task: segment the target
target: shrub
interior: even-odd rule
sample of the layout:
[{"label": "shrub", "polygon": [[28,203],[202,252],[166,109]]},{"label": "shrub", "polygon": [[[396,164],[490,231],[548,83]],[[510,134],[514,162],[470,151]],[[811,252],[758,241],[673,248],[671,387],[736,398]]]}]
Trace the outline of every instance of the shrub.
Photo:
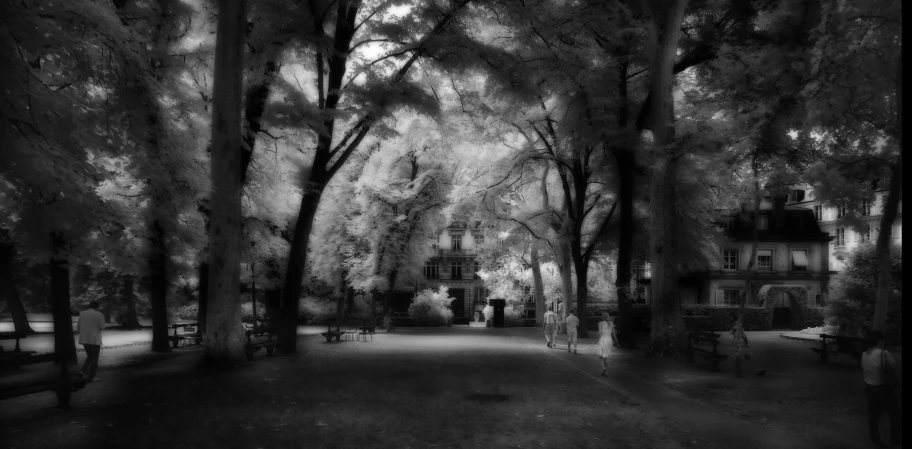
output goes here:
[{"label": "shrub", "polygon": [[601,316],[602,313],[607,312],[612,315],[616,315],[618,311],[618,303],[615,301],[611,302],[604,302],[588,303],[586,304],[587,312],[587,316]]},{"label": "shrub", "polygon": [[454,298],[448,296],[448,291],[446,287],[441,286],[438,292],[435,292],[431,289],[427,289],[418,294],[413,301],[408,310],[409,315],[417,325],[436,326],[444,326],[451,322],[453,314],[449,307]]},{"label": "shrub", "polygon": [[506,306],[504,310],[504,317],[505,321],[521,321],[523,317],[524,305],[519,304],[517,308],[512,305]]},{"label": "shrub", "polygon": [[[878,267],[876,249],[873,244],[864,244],[855,249],[849,256],[845,269],[832,278],[829,287],[830,292],[824,318],[825,323],[835,328],[838,334],[858,336],[873,327],[873,317],[876,305]],[[888,306],[885,333],[889,344],[900,338],[902,325],[901,290],[894,289]],[[893,271],[902,272],[902,248],[894,245],[891,249],[892,267]]]},{"label": "shrub", "polygon": [[198,306],[196,303],[192,303],[185,306],[177,308],[173,314],[174,317],[181,320],[198,320]]},{"label": "shrub", "polygon": [[[242,312],[242,321],[246,323],[253,323],[252,302],[246,302],[241,304]],[[256,315],[258,320],[262,320],[266,318],[266,307],[264,302],[258,300],[257,305],[257,311]]]},{"label": "shrub", "polygon": [[309,324],[323,324],[328,323],[331,319],[335,317],[337,305],[335,301],[331,299],[312,296],[307,296],[299,300],[299,317]]},{"label": "shrub", "polygon": [[493,320],[494,310],[493,306],[487,305],[483,308],[483,311],[484,317],[486,321],[491,320]]},{"label": "shrub", "polygon": [[[718,307],[705,304],[695,304],[682,306],[685,322],[689,326],[712,326],[715,331],[727,331],[733,327],[738,315],[738,307]],[[772,328],[772,310],[762,307],[744,307],[743,324],[745,330],[768,330]]]}]

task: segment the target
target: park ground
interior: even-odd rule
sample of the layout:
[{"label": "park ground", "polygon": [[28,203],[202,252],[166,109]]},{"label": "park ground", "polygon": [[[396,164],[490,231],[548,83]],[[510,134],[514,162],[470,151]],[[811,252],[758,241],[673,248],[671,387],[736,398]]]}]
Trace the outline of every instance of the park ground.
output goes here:
[{"label": "park ground", "polygon": [[[780,331],[749,332],[751,359],[744,362],[744,378],[734,378],[732,359],[722,362],[721,372],[712,372],[701,359],[689,365],[680,360],[645,358],[643,350],[617,350],[608,377],[599,376],[601,366],[593,354],[594,339],[582,339],[578,355],[569,354],[563,346],[548,350],[538,328],[399,328],[397,333],[375,335],[373,341],[328,343],[318,335],[320,327],[299,327],[299,353],[268,356],[258,353],[252,365],[232,371],[210,371],[197,368],[199,348],[187,347],[165,354],[149,353],[150,330],[106,332],[98,381],[73,395],[73,410],[56,410],[54,393],[47,392],[3,401],[0,411],[0,431],[6,448],[54,448],[103,447],[157,448],[177,445],[186,448],[428,448],[494,447],[529,448],[847,448],[868,447],[862,375],[847,356],[835,356],[824,366],[810,349],[817,342],[781,338]],[[0,385],[54,369],[35,364],[16,372],[0,372]],[[52,345],[49,333],[22,340],[23,349],[47,349]],[[726,343],[721,352],[733,353]]]}]

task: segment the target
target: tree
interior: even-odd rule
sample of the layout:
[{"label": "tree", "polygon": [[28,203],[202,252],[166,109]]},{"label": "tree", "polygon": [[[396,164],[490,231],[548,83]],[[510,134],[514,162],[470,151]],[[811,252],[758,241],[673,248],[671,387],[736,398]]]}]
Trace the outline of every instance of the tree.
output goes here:
[{"label": "tree", "polygon": [[[315,47],[310,55],[315,62],[316,108],[308,108],[316,118],[311,125],[317,135],[311,167],[301,174],[301,184],[305,189],[300,205],[287,261],[282,301],[282,321],[279,334],[279,349],[289,352],[296,352],[296,319],[302,281],[305,273],[309,239],[323,190],[356,150],[370,131],[398,101],[412,101],[416,99],[399,94],[406,91],[400,86],[411,68],[422,55],[431,54],[436,48],[435,39],[446,29],[470,0],[460,0],[453,3],[448,11],[441,13],[435,7],[425,11],[425,18],[434,20],[434,26],[402,48],[391,51],[375,62],[406,57],[399,68],[376,73],[386,86],[374,85],[373,100],[364,105],[365,114],[350,122],[350,128],[339,136],[335,131],[337,124],[344,125],[343,112],[338,109],[347,90],[343,90],[344,75],[350,70],[350,56],[356,48],[373,39],[386,39],[384,31],[398,34],[401,29],[397,26],[390,27],[381,21],[382,15],[370,22],[371,17],[392,5],[384,3],[376,5],[362,24],[357,22],[363,3],[356,1],[344,0],[325,5],[317,1],[310,2],[310,17],[313,23],[312,38]],[[378,34],[357,42],[353,39],[365,24],[377,26],[375,31],[368,26],[364,30]],[[326,31],[327,22],[332,23],[331,32]],[[366,64],[364,68],[374,70],[373,64]],[[421,16],[418,11],[412,10],[416,18]],[[392,37],[387,40],[399,40]]]},{"label": "tree", "polygon": [[674,356],[684,347],[684,331],[678,287],[678,269],[677,232],[676,187],[679,150],[675,146],[674,104],[672,94],[673,71],[680,30],[688,0],[673,0],[654,6],[652,0],[641,0],[647,34],[647,51],[651,81],[651,130],[656,156],[650,184],[650,257],[652,269],[652,317],[650,353],[663,353],[668,350]]},{"label": "tree", "polygon": [[821,4],[821,24],[815,28],[811,62],[812,85],[803,92],[808,113],[807,124],[819,132],[829,136],[816,147],[818,162],[809,175],[817,182],[821,197],[844,206],[855,206],[862,200],[872,201],[876,190],[886,190],[877,240],[880,268],[874,324],[875,329],[883,329],[892,288],[889,249],[893,228],[902,194],[901,68],[902,2],[878,1],[855,3],[828,1]]},{"label": "tree", "polygon": [[204,363],[215,365],[242,365],[247,363],[243,348],[244,336],[241,328],[240,291],[241,186],[241,153],[237,150],[241,145],[242,74],[246,20],[245,4],[244,0],[220,0],[216,44],[213,95],[212,146],[212,215],[210,227],[210,262],[209,291],[212,296],[207,313],[207,325],[202,356]]}]

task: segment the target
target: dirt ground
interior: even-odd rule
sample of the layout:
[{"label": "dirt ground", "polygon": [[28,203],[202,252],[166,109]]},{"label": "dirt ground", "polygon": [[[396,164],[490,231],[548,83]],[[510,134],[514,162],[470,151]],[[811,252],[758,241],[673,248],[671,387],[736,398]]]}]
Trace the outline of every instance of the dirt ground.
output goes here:
[{"label": "dirt ground", "polygon": [[[730,361],[723,362],[722,372],[712,373],[705,365],[644,358],[643,351],[618,351],[608,378],[598,376],[600,367],[592,352],[593,339],[581,341],[579,356],[546,347],[537,329],[400,328],[398,333],[375,335],[374,341],[330,343],[315,335],[301,335],[298,354],[269,356],[259,354],[251,366],[228,372],[197,370],[197,350],[184,349],[162,356],[126,347],[108,352],[110,366],[102,366],[99,381],[74,394],[74,410],[56,410],[54,393],[47,392],[3,401],[0,413],[1,446],[13,448],[43,448],[112,447],[155,448],[178,444],[185,448],[272,448],[579,447],[583,448],[798,447],[866,447],[866,428],[859,372],[847,361],[824,366],[813,359],[807,343],[780,339],[776,333],[749,334],[753,359],[745,363],[745,378],[733,379]],[[30,366],[17,373],[0,373],[0,386],[14,377],[38,375],[43,368]],[[138,351],[133,355],[110,357],[118,350]],[[768,370],[764,376],[754,375],[760,369]]]}]

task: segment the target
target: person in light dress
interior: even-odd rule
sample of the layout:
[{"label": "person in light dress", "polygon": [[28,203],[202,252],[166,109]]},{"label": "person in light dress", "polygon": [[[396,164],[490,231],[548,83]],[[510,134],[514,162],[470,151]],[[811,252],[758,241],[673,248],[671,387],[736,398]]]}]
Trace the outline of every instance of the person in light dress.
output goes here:
[{"label": "person in light dress", "polygon": [[598,324],[599,334],[599,338],[596,344],[596,353],[602,362],[603,368],[601,375],[607,377],[608,362],[614,346],[613,342],[616,338],[616,329],[608,313],[603,311],[602,320]]}]

